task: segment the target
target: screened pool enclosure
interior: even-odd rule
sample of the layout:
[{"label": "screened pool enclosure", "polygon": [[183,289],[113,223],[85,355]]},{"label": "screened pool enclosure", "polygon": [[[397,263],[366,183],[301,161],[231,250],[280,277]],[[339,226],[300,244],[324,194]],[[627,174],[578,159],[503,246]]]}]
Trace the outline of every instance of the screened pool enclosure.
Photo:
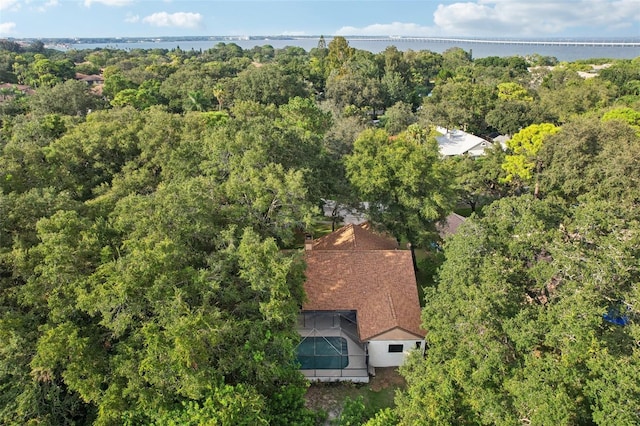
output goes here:
[{"label": "screened pool enclosure", "polygon": [[318,381],[329,381],[348,380],[360,382],[368,382],[366,345],[360,342],[358,335],[356,311],[305,311],[300,314],[298,320],[298,329],[301,339],[297,347],[297,356],[301,371],[308,379]]}]

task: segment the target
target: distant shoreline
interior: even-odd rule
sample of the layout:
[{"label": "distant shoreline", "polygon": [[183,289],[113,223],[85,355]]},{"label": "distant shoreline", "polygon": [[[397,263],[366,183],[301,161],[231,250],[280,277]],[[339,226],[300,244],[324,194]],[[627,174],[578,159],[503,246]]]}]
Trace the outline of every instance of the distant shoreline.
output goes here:
[{"label": "distant shoreline", "polygon": [[[599,46],[622,47],[640,47],[640,37],[594,38],[501,38],[449,37],[392,36],[381,35],[377,36],[364,36],[347,35],[341,36],[348,40],[361,41],[377,41],[443,43],[490,44],[547,46],[551,45],[562,46]],[[46,44],[57,45],[108,44],[153,43],[176,42],[212,41],[227,42],[241,41],[302,40],[317,40],[321,37],[330,40],[339,36],[333,35],[293,36],[282,35],[278,36],[186,36],[164,37],[122,37],[88,38],[5,38],[14,41],[31,42],[39,40]]]},{"label": "distant shoreline", "polygon": [[[640,56],[640,37],[612,38],[503,38],[457,38],[390,36],[339,36],[345,38],[351,47],[377,54],[392,46],[401,51],[427,51],[442,53],[451,48],[462,48],[475,58],[494,56],[504,57],[511,56],[527,57],[535,55],[553,57],[560,61],[571,61],[597,58],[620,59],[634,59]],[[42,42],[46,48],[64,51],[71,50],[113,49],[118,50],[170,50],[177,49],[202,51],[213,48],[220,44],[234,44],[246,50],[264,46],[280,49],[291,47],[302,48],[308,52],[317,47],[321,36],[282,36],[213,36],[86,38],[12,39],[25,46],[36,41]],[[329,44],[336,36],[324,35],[325,45]]]}]

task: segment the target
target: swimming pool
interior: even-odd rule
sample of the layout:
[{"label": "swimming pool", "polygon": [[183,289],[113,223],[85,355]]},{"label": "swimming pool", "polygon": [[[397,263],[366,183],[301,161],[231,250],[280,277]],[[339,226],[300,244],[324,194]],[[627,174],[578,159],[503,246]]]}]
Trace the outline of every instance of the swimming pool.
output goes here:
[{"label": "swimming pool", "polygon": [[349,362],[348,355],[348,348],[346,339],[342,337],[333,336],[323,337],[318,335],[313,337],[304,337],[297,348],[297,358],[300,365],[300,369],[342,369],[346,368]]}]

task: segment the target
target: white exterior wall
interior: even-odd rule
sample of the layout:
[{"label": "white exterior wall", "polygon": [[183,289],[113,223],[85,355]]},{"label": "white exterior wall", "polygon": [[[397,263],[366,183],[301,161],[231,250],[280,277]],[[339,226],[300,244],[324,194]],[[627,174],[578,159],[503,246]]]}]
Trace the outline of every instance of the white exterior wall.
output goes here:
[{"label": "white exterior wall", "polygon": [[[420,342],[420,350],[423,350],[424,346],[424,341],[417,338],[413,340],[379,340],[369,341],[368,343],[369,365],[373,367],[393,367],[402,365],[408,353],[416,348],[416,342]],[[389,353],[389,345],[398,345],[403,344],[403,352],[395,353]]]},{"label": "white exterior wall", "polygon": [[489,148],[490,144],[490,143],[485,141],[480,143],[469,150],[468,153],[471,157],[477,157],[485,155],[485,150]]}]

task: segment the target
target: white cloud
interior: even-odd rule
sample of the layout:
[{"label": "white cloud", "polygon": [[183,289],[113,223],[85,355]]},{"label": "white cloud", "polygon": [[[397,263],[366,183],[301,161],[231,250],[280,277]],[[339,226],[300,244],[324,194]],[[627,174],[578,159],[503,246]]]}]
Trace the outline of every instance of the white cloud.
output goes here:
[{"label": "white cloud", "polygon": [[0,0],[0,10],[10,10],[14,11],[19,9],[20,7],[20,0]]},{"label": "white cloud", "polygon": [[0,23],[0,35],[2,35],[11,34],[16,26],[17,25],[13,22],[8,22],[4,23]]},{"label": "white cloud", "polygon": [[446,5],[440,4],[434,14],[434,22],[442,33],[452,35],[490,35],[506,37],[511,36],[550,36],[557,35],[569,30],[591,28],[595,37],[600,32],[610,29],[634,25],[640,23],[640,0],[576,0],[572,1],[526,0],[515,1],[497,0],[478,0],[474,2],[462,2]]},{"label": "white cloud", "polygon": [[118,7],[127,5],[132,3],[133,0],[84,0],[84,6],[89,7],[93,4],[102,4],[108,6],[114,6]]},{"label": "white cloud", "polygon": [[336,35],[369,35],[373,36],[388,35],[413,36],[429,36],[434,35],[434,29],[431,27],[422,26],[414,23],[408,23],[394,22],[389,24],[375,24],[360,28],[353,27],[349,26],[340,28],[336,33]]},{"label": "white cloud", "polygon": [[140,18],[139,15],[134,15],[131,13],[127,13],[126,18],[125,16],[124,22],[129,23],[135,23],[139,22]]},{"label": "white cloud", "polygon": [[35,10],[42,13],[46,11],[47,9],[58,6],[60,1],[56,0],[49,0],[45,2],[41,6],[35,7]]},{"label": "white cloud", "polygon": [[142,22],[149,24],[153,26],[166,27],[195,28],[201,27],[203,18],[202,14],[187,12],[179,12],[171,14],[164,12],[158,12],[143,18]]},{"label": "white cloud", "polygon": [[632,31],[640,25],[640,0],[473,0],[439,5],[433,15],[433,24],[428,22],[416,23],[396,22],[370,25],[363,27],[342,27],[335,34],[340,35],[389,35],[412,36],[444,36],[515,37],[546,37],[578,32],[596,37],[603,35],[609,30],[626,28]]}]

